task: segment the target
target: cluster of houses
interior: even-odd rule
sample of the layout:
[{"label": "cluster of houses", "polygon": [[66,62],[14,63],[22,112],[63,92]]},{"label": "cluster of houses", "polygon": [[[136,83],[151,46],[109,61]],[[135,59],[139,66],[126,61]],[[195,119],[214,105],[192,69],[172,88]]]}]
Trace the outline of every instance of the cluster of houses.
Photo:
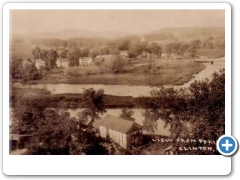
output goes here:
[{"label": "cluster of houses", "polygon": [[[29,60],[23,60],[22,63],[23,67],[26,67],[28,65],[34,64],[35,66],[38,70],[46,66],[46,62],[44,60],[40,59],[35,59],[31,60],[27,59]],[[66,59],[68,58],[57,58],[56,65],[57,67],[62,68],[66,68],[70,67],[70,62]],[[92,64],[93,61],[91,57],[80,57],[79,60],[79,66],[86,66]]]},{"label": "cluster of houses", "polygon": [[[57,59],[56,63],[57,67],[66,68],[70,67],[70,63],[67,58],[57,58]],[[86,66],[92,64],[93,60],[91,57],[80,57],[79,60],[79,66]]]}]

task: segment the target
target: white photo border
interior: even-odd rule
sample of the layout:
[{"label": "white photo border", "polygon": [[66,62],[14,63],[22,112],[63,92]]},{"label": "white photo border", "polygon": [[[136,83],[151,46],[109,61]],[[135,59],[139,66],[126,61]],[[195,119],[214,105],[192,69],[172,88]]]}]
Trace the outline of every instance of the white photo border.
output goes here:
[{"label": "white photo border", "polygon": [[9,10],[14,9],[93,9],[146,9],[150,10],[171,9],[191,9],[214,10],[221,9],[225,10],[225,70],[225,126],[225,135],[231,135],[231,6],[226,3],[8,3],[3,6],[3,100],[4,104],[3,109],[3,172],[7,175],[228,175],[231,171],[231,157],[227,157],[219,155],[181,155],[175,156],[153,155],[140,155],[124,156],[120,155],[110,156],[100,156],[96,155],[92,156],[53,156],[9,155]]}]

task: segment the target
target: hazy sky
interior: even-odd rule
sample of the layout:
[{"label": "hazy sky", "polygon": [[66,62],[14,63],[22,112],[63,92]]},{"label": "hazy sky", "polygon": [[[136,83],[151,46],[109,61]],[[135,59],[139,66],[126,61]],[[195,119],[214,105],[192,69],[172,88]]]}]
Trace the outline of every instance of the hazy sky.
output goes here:
[{"label": "hazy sky", "polygon": [[34,32],[55,31],[67,29],[76,29],[96,31],[111,31],[134,32],[144,32],[151,31],[167,27],[205,27],[225,26],[225,15],[224,10],[10,10],[10,30],[14,33]]}]

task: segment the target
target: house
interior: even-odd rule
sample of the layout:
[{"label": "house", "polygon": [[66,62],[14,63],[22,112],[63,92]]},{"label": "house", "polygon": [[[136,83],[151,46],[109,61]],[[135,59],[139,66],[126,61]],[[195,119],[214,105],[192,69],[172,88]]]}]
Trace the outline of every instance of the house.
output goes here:
[{"label": "house", "polygon": [[35,59],[35,65],[38,70],[42,67],[45,67],[46,64],[45,63],[42,59]]},{"label": "house", "polygon": [[113,116],[109,115],[106,115],[105,117],[96,122],[94,126],[95,126],[98,130],[99,128],[100,136],[104,138],[109,138],[113,141],[121,146],[121,147],[126,148],[131,147],[132,145],[136,146],[141,144],[142,142],[142,127],[133,121],[127,120]]},{"label": "house", "polygon": [[70,66],[70,64],[68,60],[66,59],[68,58],[57,58],[56,65],[57,63],[57,67],[62,67],[66,68]]},{"label": "house", "polygon": [[90,65],[93,61],[91,57],[80,57],[79,60],[79,66],[83,66]]}]

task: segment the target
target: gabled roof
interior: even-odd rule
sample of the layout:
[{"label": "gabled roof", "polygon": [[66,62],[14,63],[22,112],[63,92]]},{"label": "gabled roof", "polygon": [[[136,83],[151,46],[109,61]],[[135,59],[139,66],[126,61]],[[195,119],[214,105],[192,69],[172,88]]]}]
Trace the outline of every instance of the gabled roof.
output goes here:
[{"label": "gabled roof", "polygon": [[96,120],[95,127],[97,127],[101,126],[106,127],[113,130],[126,134],[142,128],[141,126],[134,122],[129,120],[127,120],[120,118],[107,114],[105,117],[100,119],[101,120]]},{"label": "gabled roof", "polygon": [[35,62],[38,63],[44,63],[46,62],[41,59],[35,59]]}]

